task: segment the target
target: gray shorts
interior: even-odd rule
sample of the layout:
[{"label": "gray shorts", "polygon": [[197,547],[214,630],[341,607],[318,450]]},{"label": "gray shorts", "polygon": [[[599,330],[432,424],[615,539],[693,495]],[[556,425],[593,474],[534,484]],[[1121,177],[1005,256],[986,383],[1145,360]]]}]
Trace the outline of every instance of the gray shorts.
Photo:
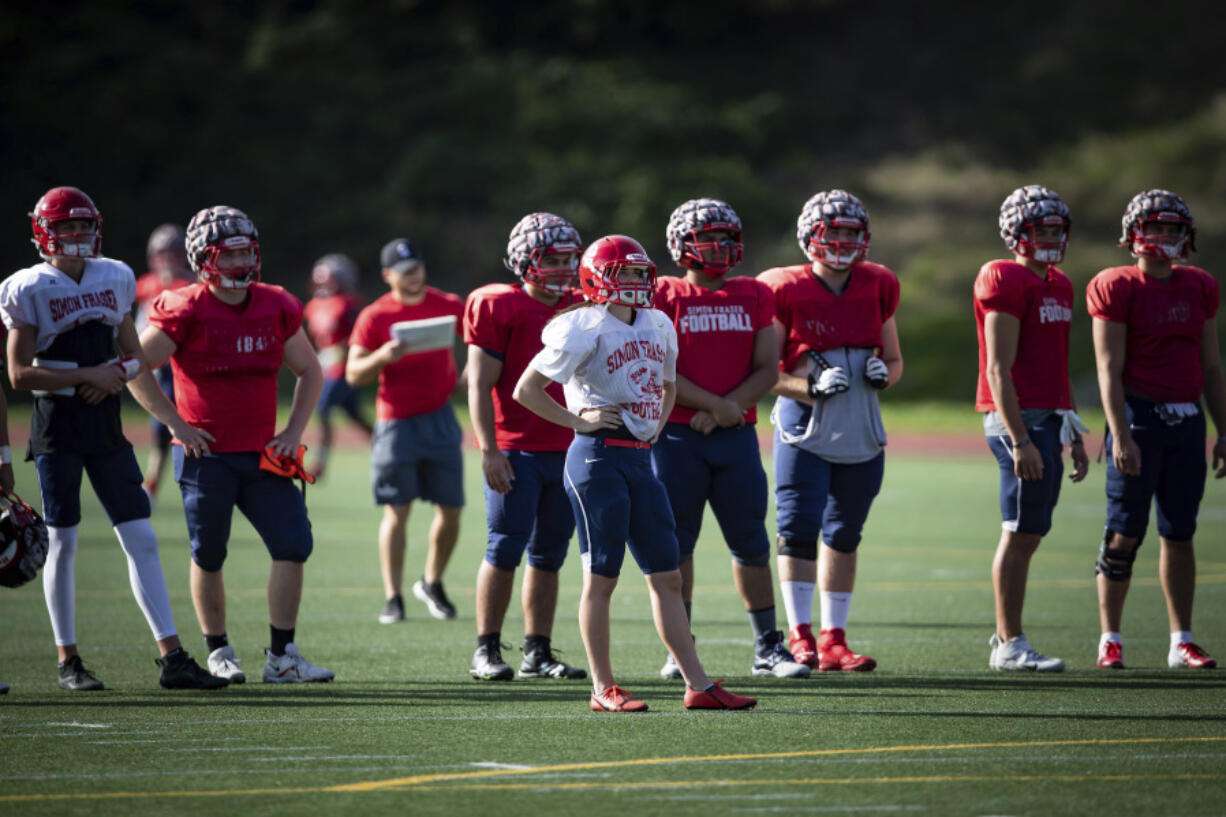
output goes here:
[{"label": "gray shorts", "polygon": [[463,436],[450,404],[446,404],[436,411],[400,420],[376,422],[372,445],[371,474],[374,499],[376,505],[405,505],[418,498],[446,507],[460,507],[464,506],[462,446]]}]

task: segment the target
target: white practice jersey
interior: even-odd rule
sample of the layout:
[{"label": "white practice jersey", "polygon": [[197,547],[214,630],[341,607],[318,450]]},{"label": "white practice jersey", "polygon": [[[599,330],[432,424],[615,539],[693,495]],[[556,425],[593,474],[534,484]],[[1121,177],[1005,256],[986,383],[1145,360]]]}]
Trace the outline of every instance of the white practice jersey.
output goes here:
[{"label": "white practice jersey", "polygon": [[577,309],[554,318],[541,333],[544,347],[529,364],[532,369],[563,385],[568,410],[577,415],[584,408],[620,405],[623,424],[639,440],[651,440],[663,418],[663,383],[675,381],[678,347],[675,329],[666,314],[654,309],[637,309],[634,324],[628,324],[609,314],[606,304]]},{"label": "white practice jersey", "polygon": [[98,321],[116,328],[130,312],[135,296],[135,276],[129,266],[117,260],[100,257],[85,260],[85,269],[79,283],[50,264],[45,262],[16,272],[0,283],[0,315],[6,328],[11,329],[26,326],[37,326],[36,353],[47,349],[58,336],[85,322]]}]

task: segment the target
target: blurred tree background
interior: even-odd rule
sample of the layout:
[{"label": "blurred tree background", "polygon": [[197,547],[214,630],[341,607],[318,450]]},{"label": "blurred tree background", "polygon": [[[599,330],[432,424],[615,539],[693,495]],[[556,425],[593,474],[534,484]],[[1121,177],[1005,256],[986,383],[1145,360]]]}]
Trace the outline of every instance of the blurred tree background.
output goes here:
[{"label": "blurred tree background", "polygon": [[675,204],[707,194],[730,201],[745,221],[745,274],[802,260],[793,225],[804,201],[817,190],[843,186],[863,198],[873,218],[872,258],[900,273],[903,294],[898,318],[907,370],[892,398],[972,400],[977,355],[969,289],[980,264],[1005,252],[995,228],[999,203],[1016,185],[1039,182],[1060,191],[1073,210],[1074,228],[1066,269],[1078,291],[1072,366],[1081,402],[1096,402],[1083,286],[1098,269],[1129,259],[1115,244],[1123,206],[1140,189],[1165,186],[1185,195],[1198,221],[1200,254],[1192,259],[1216,274],[1226,254],[1226,26],[1217,3],[1058,3],[1041,5],[773,0],[692,4],[644,0],[511,3],[411,0],[358,4],[338,0],[198,3],[6,2],[0,12],[0,134],[5,184],[0,205],[0,260],[6,272],[34,263],[26,214],[44,189],[70,183],[90,192],[105,216],[104,252],[143,271],[144,239],[163,220],[185,222],[201,207],[225,202],[248,211],[261,229],[265,278],[303,296],[311,262],[325,252],[346,251],[362,265],[366,295],[378,294],[377,250],[388,238],[406,234],[425,252],[433,285],[461,293],[508,275],[500,262],[508,230],[526,211],[550,210],[570,218],[588,240],[615,231],[637,236],[667,271],[664,225]]}]

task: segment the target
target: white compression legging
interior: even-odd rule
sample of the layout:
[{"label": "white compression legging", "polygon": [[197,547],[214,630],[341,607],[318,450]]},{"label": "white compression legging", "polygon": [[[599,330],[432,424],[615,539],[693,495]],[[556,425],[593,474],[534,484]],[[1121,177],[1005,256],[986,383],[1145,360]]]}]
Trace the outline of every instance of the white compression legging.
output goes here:
[{"label": "white compression legging", "polygon": [[[145,518],[121,523],[113,527],[128,560],[131,588],[155,638],[159,640],[175,635],[176,631],[165,581],[160,562],[157,539],[149,520]],[[78,526],[63,528],[49,526],[49,552],[43,575],[44,593],[57,646],[75,645],[75,558],[77,547]]]}]

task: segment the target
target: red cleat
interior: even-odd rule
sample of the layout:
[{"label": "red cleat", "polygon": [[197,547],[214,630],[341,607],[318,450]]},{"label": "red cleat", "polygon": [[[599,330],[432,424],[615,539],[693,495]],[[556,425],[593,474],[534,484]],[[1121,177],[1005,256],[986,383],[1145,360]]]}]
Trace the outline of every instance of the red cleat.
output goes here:
[{"label": "red cleat", "polygon": [[1201,648],[1193,642],[1182,642],[1172,646],[1168,656],[1168,665],[1173,668],[1185,666],[1192,669],[1212,669],[1217,666],[1216,661]]},{"label": "red cleat", "polygon": [[593,711],[602,712],[621,712],[626,713],[643,712],[648,710],[648,705],[644,702],[633,699],[629,692],[613,684],[599,693],[592,692],[590,706]]},{"label": "red cleat", "polygon": [[755,698],[737,695],[724,689],[720,686],[722,681],[716,681],[709,690],[699,691],[687,686],[684,698],[684,706],[688,709],[716,709],[739,710],[753,708],[757,702]]},{"label": "red cleat", "polygon": [[1122,657],[1122,642],[1108,641],[1100,644],[1099,652],[1097,662],[1097,667],[1104,669],[1124,669],[1125,667]]},{"label": "red cleat", "polygon": [[838,671],[849,672],[865,672],[875,670],[877,663],[875,659],[852,652],[847,646],[844,629],[832,628],[820,630],[818,645],[819,662],[818,663],[818,672]]},{"label": "red cleat", "polygon": [[798,625],[789,632],[789,650],[796,662],[814,668],[818,667],[818,654],[816,640],[811,631],[810,624],[805,623]]}]

